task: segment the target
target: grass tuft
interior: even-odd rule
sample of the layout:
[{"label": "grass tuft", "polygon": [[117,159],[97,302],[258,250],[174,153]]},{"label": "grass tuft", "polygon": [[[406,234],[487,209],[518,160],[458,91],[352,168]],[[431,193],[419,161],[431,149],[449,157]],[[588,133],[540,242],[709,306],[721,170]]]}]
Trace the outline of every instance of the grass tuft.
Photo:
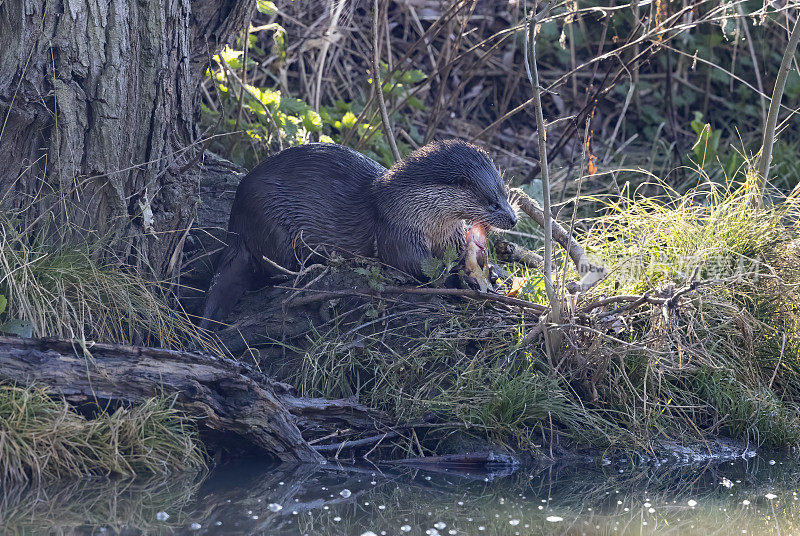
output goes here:
[{"label": "grass tuft", "polygon": [[49,397],[44,389],[36,387],[22,388],[0,383],[0,482],[34,480],[95,475],[121,475],[164,474],[174,471],[183,471],[205,467],[205,458],[197,440],[197,432],[193,423],[172,407],[167,399],[150,399],[135,407],[119,408],[112,412],[101,412],[90,420],[75,412],[66,402]]},{"label": "grass tuft", "polygon": [[180,349],[193,346],[210,351],[222,351],[206,334],[197,328],[183,312],[172,308],[167,290],[133,270],[98,262],[97,246],[89,243],[49,246],[38,240],[16,234],[12,221],[0,217],[0,292],[8,301],[0,330],[12,333],[25,333],[37,337],[53,337]]},{"label": "grass tuft", "polygon": [[[527,449],[544,436],[571,441],[574,445],[631,449],[648,448],[663,440],[701,442],[720,434],[774,447],[800,444],[800,268],[800,215],[795,194],[780,198],[766,208],[753,208],[755,176],[747,172],[726,185],[704,180],[700,187],[681,195],[664,186],[661,197],[645,197],[629,192],[612,201],[599,202],[600,211],[581,238],[598,261],[611,269],[611,276],[586,295],[577,297],[577,308],[607,296],[650,294],[663,297],[694,283],[697,287],[672,306],[650,305],[621,313],[613,311],[621,304],[607,305],[588,316],[571,313],[563,327],[566,341],[555,364],[546,358],[540,341],[527,347],[520,343],[537,319],[505,307],[445,300],[432,304],[372,304],[362,320],[372,331],[336,325],[316,334],[290,379],[305,395],[343,397],[356,395],[364,403],[384,410],[401,421],[437,423],[440,428],[466,428],[518,449]],[[531,281],[521,295],[533,301],[541,298],[540,278],[527,269],[506,266]]]}]

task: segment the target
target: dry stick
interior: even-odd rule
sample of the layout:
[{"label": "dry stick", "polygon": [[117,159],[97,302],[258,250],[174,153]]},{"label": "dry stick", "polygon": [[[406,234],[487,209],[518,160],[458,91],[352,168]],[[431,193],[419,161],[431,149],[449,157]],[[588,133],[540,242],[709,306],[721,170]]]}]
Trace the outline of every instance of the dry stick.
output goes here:
[{"label": "dry stick", "polygon": [[[373,83],[380,110],[385,133],[393,154],[395,161],[400,161],[402,158],[393,135],[383,95],[379,64],[379,53],[380,55],[378,36],[379,12],[379,0],[374,0],[373,9],[373,26],[372,30],[373,50],[372,64],[373,76]],[[388,34],[385,38],[389,39]]]},{"label": "dry stick", "polygon": [[337,30],[338,22],[346,1],[340,0],[338,5],[336,5],[336,0],[331,0],[331,21],[321,48],[320,57],[317,68],[317,72],[316,89],[314,97],[314,110],[318,112],[320,106],[322,81],[327,53],[331,45],[333,36]]},{"label": "dry stick", "polygon": [[754,72],[759,92],[760,104],[762,115],[762,129],[766,122],[767,114],[762,80],[756,55],[750,33],[747,18],[740,3],[736,4],[743,25],[744,31],[748,46],[750,55],[754,66]]},{"label": "dry stick", "polygon": [[[554,289],[552,279],[552,248],[553,234],[552,215],[550,203],[550,182],[546,143],[546,132],[543,116],[535,48],[536,36],[536,16],[537,0],[534,0],[534,4],[526,30],[526,45],[524,53],[525,66],[527,75],[532,87],[537,128],[538,144],[544,206],[543,228],[544,232],[544,268],[543,272],[545,287],[551,309],[548,320],[560,325],[561,306]],[[560,334],[555,334],[551,337],[548,332],[545,338],[548,355],[551,363],[555,363],[555,354],[561,342]]]},{"label": "dry stick", "polygon": [[311,444],[312,448],[318,452],[331,452],[336,451],[337,453],[346,448],[357,448],[376,444],[372,450],[380,444],[384,440],[388,438],[392,439],[400,435],[398,432],[390,431],[384,433],[356,440],[346,440],[340,443],[330,444],[321,444],[323,445]]},{"label": "dry stick", "polygon": [[757,197],[753,203],[758,207],[763,207],[763,196],[768,176],[779,109],[791,63],[800,40],[800,17],[798,17],[790,36],[778,73],[770,103],[767,121],[764,128],[763,143],[761,154],[758,164],[758,188]]},{"label": "dry stick", "polygon": [[[581,283],[568,285],[568,289],[572,292],[578,291],[584,292],[602,279],[607,273],[606,268],[591,262],[585,250],[560,223],[551,220],[551,236],[567,253],[575,265],[578,273],[582,275]],[[541,227],[545,228],[546,213],[537,202],[521,190],[516,188],[511,190],[510,199],[516,204]]]},{"label": "dry stick", "polygon": [[[286,306],[295,307],[335,298],[353,296],[379,298],[381,293],[392,294],[412,294],[423,295],[456,296],[486,301],[492,301],[531,310],[542,314],[549,309],[542,305],[520,299],[497,294],[479,292],[475,290],[468,289],[432,288],[386,286],[380,292],[364,292],[356,290],[321,291],[317,289],[302,289],[292,288],[291,290],[303,292],[315,292],[316,294],[286,301]],[[289,288],[279,286],[275,288]]]},{"label": "dry stick", "polygon": [[498,260],[509,263],[517,263],[541,271],[544,265],[544,258],[536,253],[518,244],[497,238],[494,242],[494,247]]}]

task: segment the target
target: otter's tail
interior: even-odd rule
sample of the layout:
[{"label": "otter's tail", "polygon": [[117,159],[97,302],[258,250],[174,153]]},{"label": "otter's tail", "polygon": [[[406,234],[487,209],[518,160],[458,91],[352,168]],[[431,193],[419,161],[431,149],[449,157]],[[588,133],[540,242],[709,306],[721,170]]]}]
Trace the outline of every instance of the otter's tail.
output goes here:
[{"label": "otter's tail", "polygon": [[222,253],[216,273],[213,278],[207,294],[205,306],[200,326],[204,329],[212,329],[225,320],[244,292],[251,286],[255,273],[250,253],[238,239],[233,239]]}]

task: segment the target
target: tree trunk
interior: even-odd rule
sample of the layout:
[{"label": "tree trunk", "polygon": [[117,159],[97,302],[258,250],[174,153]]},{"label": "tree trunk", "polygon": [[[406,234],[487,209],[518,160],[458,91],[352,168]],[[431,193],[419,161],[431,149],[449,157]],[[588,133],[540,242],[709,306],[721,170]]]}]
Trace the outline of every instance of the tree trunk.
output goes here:
[{"label": "tree trunk", "polygon": [[199,116],[199,82],[208,59],[246,24],[254,3],[250,0],[109,0],[0,0],[0,210],[7,214],[10,209],[23,216],[23,226],[46,213],[36,222],[52,224],[47,231],[61,242],[90,236],[110,246],[105,249],[119,260],[150,269],[157,276],[164,276],[185,229],[193,217],[202,147],[196,122]]}]

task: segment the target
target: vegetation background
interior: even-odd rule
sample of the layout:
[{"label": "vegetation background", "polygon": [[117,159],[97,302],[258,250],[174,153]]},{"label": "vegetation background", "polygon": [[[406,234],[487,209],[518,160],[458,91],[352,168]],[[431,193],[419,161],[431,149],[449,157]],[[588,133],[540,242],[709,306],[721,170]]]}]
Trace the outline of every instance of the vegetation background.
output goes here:
[{"label": "vegetation background", "polygon": [[[147,26],[106,19],[107,28],[140,37],[126,45],[109,37],[88,43],[90,52],[58,40],[66,35],[59,13],[36,7],[22,17],[4,2],[0,39],[0,79],[0,157],[9,163],[0,177],[2,210],[0,328],[7,334],[62,337],[224,352],[217,341],[196,329],[179,302],[185,275],[212,259],[214,251],[189,248],[214,231],[194,222],[202,207],[217,200],[200,196],[198,187],[215,153],[246,169],[288,145],[328,140],[354,147],[389,167],[395,160],[392,139],[402,156],[434,139],[457,137],[485,146],[511,183],[545,205],[612,274],[586,294],[571,297],[562,284],[578,277],[556,250],[555,297],[537,269],[519,265],[506,267],[525,282],[517,297],[565,311],[554,323],[563,337],[555,349],[534,330],[539,319],[520,311],[448,302],[421,322],[407,322],[388,348],[381,337],[329,323],[316,329],[294,353],[291,381],[304,395],[354,396],[404,422],[427,422],[427,436],[403,435],[391,444],[401,452],[438,450],[454,429],[522,451],[545,445],[639,448],[683,440],[700,441],[721,435],[784,448],[800,442],[800,336],[797,332],[798,278],[797,217],[800,81],[791,37],[800,15],[797,2],[683,0],[643,2],[573,0],[535,4],[522,1],[440,0],[277,2],[247,0],[214,7],[198,1],[191,13],[166,14],[153,25],[188,28],[173,41],[144,42]],[[755,170],[772,106],[779,113],[769,176]],[[527,219],[504,237],[537,251],[547,242],[539,226]],[[535,105],[538,91],[547,132],[548,179],[543,172]],[[780,108],[770,99],[787,49],[791,63]],[[8,397],[41,397],[43,415],[55,415],[42,392],[13,387]],[[535,9],[535,57],[526,59],[526,28]],[[125,70],[126,57],[91,52],[113,46],[143,60]],[[384,308],[362,309],[363,322],[390,321]],[[172,412],[162,399],[151,406],[173,431]],[[132,471],[112,455],[107,472]],[[49,473],[26,461],[14,473]],[[530,84],[528,59],[537,63],[539,85]],[[12,23],[18,18],[38,29],[28,36]],[[369,270],[359,273],[372,284],[382,284],[381,276]],[[178,452],[196,452],[177,434]],[[92,0],[74,20],[90,20]],[[102,65],[142,78],[133,82]],[[391,133],[380,114],[385,101]],[[167,52],[188,49],[184,60]],[[145,1],[153,13],[165,9]]]}]

